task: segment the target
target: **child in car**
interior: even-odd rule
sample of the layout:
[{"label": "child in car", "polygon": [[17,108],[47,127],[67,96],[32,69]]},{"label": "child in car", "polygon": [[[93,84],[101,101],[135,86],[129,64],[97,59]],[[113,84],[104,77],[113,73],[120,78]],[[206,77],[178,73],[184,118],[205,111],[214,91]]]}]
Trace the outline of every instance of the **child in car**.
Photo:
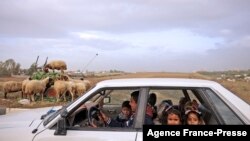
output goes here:
[{"label": "child in car", "polygon": [[181,115],[180,111],[177,110],[171,107],[167,108],[163,113],[162,116],[166,118],[163,118],[162,124],[169,125],[180,125],[182,124],[181,119]]},{"label": "child in car", "polygon": [[197,110],[187,110],[185,113],[185,124],[190,125],[205,125],[205,123],[201,115],[201,114],[202,113]]},{"label": "child in car", "polygon": [[124,122],[128,120],[131,115],[131,107],[129,103],[129,101],[125,101],[122,103],[122,107],[121,112],[117,117],[116,120],[120,122]]}]

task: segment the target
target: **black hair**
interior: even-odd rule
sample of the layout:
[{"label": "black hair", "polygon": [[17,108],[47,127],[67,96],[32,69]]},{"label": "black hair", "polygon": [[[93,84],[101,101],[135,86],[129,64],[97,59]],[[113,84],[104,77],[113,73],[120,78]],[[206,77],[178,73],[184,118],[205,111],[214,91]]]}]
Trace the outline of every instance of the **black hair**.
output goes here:
[{"label": "black hair", "polygon": [[155,93],[152,93],[149,95],[148,102],[151,106],[154,106],[157,100],[156,94]]},{"label": "black hair", "polygon": [[122,104],[122,108],[124,107],[128,107],[126,108],[131,109],[131,107],[129,103],[131,102],[129,101],[124,101]]},{"label": "black hair", "polygon": [[136,103],[138,102],[139,92],[138,90],[133,92],[132,91],[131,96]]},{"label": "black hair", "polygon": [[165,109],[163,112],[161,121],[163,125],[169,124],[167,122],[168,115],[173,114],[177,115],[180,119],[181,124],[182,122],[181,112],[179,110],[175,109],[171,106],[171,107]]},{"label": "black hair", "polygon": [[198,118],[200,123],[203,123],[204,121],[202,117],[202,113],[200,111],[196,110],[190,110],[186,111],[186,112],[184,116],[184,120],[183,118],[184,122],[184,124],[188,124],[187,123],[188,116],[192,113],[195,114]]}]

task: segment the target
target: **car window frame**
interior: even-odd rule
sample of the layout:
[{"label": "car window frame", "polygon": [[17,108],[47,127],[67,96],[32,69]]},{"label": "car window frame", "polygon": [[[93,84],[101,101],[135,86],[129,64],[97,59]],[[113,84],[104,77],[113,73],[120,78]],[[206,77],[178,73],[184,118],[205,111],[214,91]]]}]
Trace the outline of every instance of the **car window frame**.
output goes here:
[{"label": "car window frame", "polygon": [[[210,88],[204,88],[202,89],[203,93],[208,93],[205,91],[209,90],[213,93],[215,93],[212,95],[217,96],[215,97],[221,101],[219,102],[222,102],[230,111],[230,113],[231,111],[236,118],[237,116],[237,119],[241,121],[242,124],[246,124],[236,112],[235,110],[231,108],[231,106],[226,103],[225,100],[224,100],[219,96],[217,92]],[[211,102],[209,102],[214,100],[211,100],[211,96],[207,95],[209,94],[204,94],[207,100],[210,105],[210,107],[213,109],[210,111],[214,112],[211,114],[214,114],[217,119],[220,125],[221,124],[225,125],[229,124],[227,123],[226,122],[219,112],[218,108],[214,105],[216,104],[211,104]]]},{"label": "car window frame", "polygon": [[[135,123],[139,120],[136,118],[140,118],[141,120],[141,116],[138,116],[138,112],[137,112],[135,116],[135,119],[133,123],[132,127],[129,128],[125,127],[100,127],[96,128],[90,127],[76,127],[70,126],[72,127],[67,127],[67,130],[75,130],[92,131],[96,131],[97,128],[98,130],[99,131],[138,131],[138,128],[135,128],[135,125],[140,126],[140,123],[139,125]],[[91,94],[84,100],[86,102],[87,101],[94,97],[93,95],[95,94],[95,95],[103,91],[108,90],[126,90],[124,89],[133,90],[139,90],[139,93],[137,111],[143,111],[145,110],[138,110],[139,107],[139,109],[144,106],[140,106],[138,105],[143,105],[143,101],[142,103],[141,97],[144,97],[145,94],[140,94],[143,92],[140,92],[145,90],[146,89],[135,86],[136,87],[103,87],[95,91]],[[78,105],[82,105],[84,102],[79,102],[82,103]],[[69,112],[70,113],[73,111]],[[145,93],[144,91],[143,93]]]}]

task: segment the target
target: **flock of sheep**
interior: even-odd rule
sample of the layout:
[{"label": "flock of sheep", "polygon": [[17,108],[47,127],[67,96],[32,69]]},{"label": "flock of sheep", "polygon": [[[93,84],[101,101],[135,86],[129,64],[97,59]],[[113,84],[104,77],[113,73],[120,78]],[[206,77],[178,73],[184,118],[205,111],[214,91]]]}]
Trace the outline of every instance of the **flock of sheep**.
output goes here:
[{"label": "flock of sheep", "polygon": [[[47,86],[48,88],[48,84],[51,84],[51,81],[54,81],[54,86],[52,86],[56,92],[56,97],[57,101],[60,101],[60,98],[63,96],[64,101],[66,101],[66,93],[69,92],[71,96],[71,100],[73,101],[75,97],[77,97],[85,93],[91,86],[91,85],[90,81],[86,80],[77,80],[73,79],[66,75],[62,74],[61,73],[61,77],[57,79],[53,80],[51,78],[47,77],[41,80],[34,80],[26,79],[21,82],[11,81],[4,82],[3,85],[4,98],[7,98],[7,93],[17,92],[21,91],[21,97],[23,98],[27,97],[29,98],[31,102],[35,102],[35,100],[34,95],[39,94],[41,98],[41,101],[43,101],[43,97],[46,89]],[[63,70],[67,69],[66,63],[65,63],[61,61],[55,62],[57,61],[52,61],[52,63],[48,63],[46,66],[50,69],[57,69],[62,71]]]}]

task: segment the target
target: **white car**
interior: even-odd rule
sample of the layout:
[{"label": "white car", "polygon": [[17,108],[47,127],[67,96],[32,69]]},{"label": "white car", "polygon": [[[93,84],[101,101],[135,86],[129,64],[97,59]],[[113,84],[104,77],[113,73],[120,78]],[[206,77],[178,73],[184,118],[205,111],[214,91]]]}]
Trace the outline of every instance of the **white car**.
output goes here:
[{"label": "white car", "polygon": [[[88,92],[74,101],[59,109],[53,108],[42,108],[9,114],[0,116],[0,140],[3,141],[21,140],[30,141],[87,141],[102,141],[107,140],[112,141],[142,141],[143,136],[142,129],[145,118],[146,107],[149,102],[149,95],[154,92],[157,98],[149,103],[158,108],[156,113],[159,113],[162,103],[166,102],[176,109],[181,110],[179,102],[184,99],[191,101],[194,100],[198,103],[200,112],[201,112],[206,125],[234,125],[250,124],[250,106],[245,102],[216,82],[206,80],[190,79],[154,78],[132,78],[130,79],[122,79],[108,80],[100,82]],[[99,109],[108,116],[114,119],[120,113],[122,101],[130,100],[130,94],[134,91],[139,91],[137,107],[133,124],[131,127],[106,127],[107,125],[100,122],[97,115]],[[97,127],[90,126],[94,122]],[[164,124],[159,121],[154,124]],[[159,115],[156,115],[156,120]]]}]

